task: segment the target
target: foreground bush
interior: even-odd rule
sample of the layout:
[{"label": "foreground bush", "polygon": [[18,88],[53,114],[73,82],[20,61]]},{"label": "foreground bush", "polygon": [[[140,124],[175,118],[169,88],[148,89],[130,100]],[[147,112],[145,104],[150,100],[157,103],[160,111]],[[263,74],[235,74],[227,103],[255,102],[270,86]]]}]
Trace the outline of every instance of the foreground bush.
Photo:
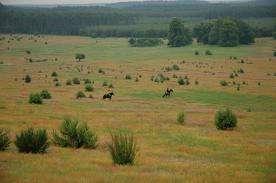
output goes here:
[{"label": "foreground bush", "polygon": [[86,86],[85,84],[85,91],[90,92],[94,90],[93,86],[91,84],[87,84]]},{"label": "foreground bush", "polygon": [[44,99],[51,99],[52,98],[50,92],[49,94],[48,90],[42,90],[40,94],[41,98]]},{"label": "foreground bush", "polygon": [[43,103],[42,98],[40,93],[32,93],[31,95],[30,93],[29,99],[29,103],[32,104],[42,104]]},{"label": "foreground bush", "polygon": [[31,81],[31,76],[30,75],[26,75],[24,79],[25,83],[30,83]]},{"label": "foreground bush", "polygon": [[230,129],[236,127],[237,123],[237,119],[235,114],[230,110],[228,109],[224,109],[226,110],[221,110],[217,111],[216,115],[215,116],[215,124],[217,128],[218,129],[223,130]]},{"label": "foreground bush", "polygon": [[177,122],[181,124],[184,124],[185,120],[185,116],[186,116],[184,112],[180,112],[179,114],[178,112],[177,118]]},{"label": "foreground bush", "polygon": [[19,152],[32,153],[42,153],[46,152],[46,151],[49,146],[47,133],[45,129],[41,129],[35,130],[32,128],[28,128],[27,130],[23,130],[20,134],[16,135],[16,139],[15,144],[18,149]]},{"label": "foreground bush", "polygon": [[96,148],[97,144],[97,135],[89,129],[86,123],[82,123],[81,125],[78,120],[68,119],[64,119],[64,120],[59,129],[59,133],[54,131],[53,134],[53,142],[58,145],[62,147],[69,147],[78,148],[82,147],[87,148],[92,148],[92,149]]},{"label": "foreground bush", "polygon": [[77,91],[76,97],[77,99],[84,98],[87,96],[81,91],[79,91],[78,93]]},{"label": "foreground bush", "polygon": [[114,164],[125,165],[132,165],[134,164],[136,155],[138,150],[132,134],[122,133],[124,132],[118,131],[116,132],[111,133],[111,143],[108,144],[109,151],[110,153]]},{"label": "foreground bush", "polygon": [[9,147],[10,141],[8,134],[9,133],[5,130],[1,128],[0,129],[0,151],[4,151],[5,150]]}]

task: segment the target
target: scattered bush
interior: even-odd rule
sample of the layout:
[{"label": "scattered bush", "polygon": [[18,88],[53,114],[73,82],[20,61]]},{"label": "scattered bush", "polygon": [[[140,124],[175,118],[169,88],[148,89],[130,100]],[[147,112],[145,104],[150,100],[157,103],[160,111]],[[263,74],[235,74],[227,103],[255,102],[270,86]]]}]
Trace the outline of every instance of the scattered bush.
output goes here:
[{"label": "scattered bush", "polygon": [[197,51],[195,51],[195,55],[199,55],[199,52]]},{"label": "scattered bush", "polygon": [[200,84],[199,83],[196,79],[195,84],[196,85]]},{"label": "scattered bush", "polygon": [[92,83],[90,79],[84,79],[84,84],[91,84]]},{"label": "scattered bush", "polygon": [[53,142],[58,145],[62,147],[66,147],[81,148],[79,147],[90,148],[95,149],[97,146],[97,136],[94,132],[90,130],[86,123],[81,123],[77,120],[71,119],[67,118],[69,119],[64,119],[64,120],[59,129],[59,133],[55,131],[53,133]]},{"label": "scattered bush", "polygon": [[135,142],[134,141],[133,134],[130,134],[119,131],[111,133],[111,143],[108,144],[108,148],[112,158],[114,164],[123,165],[133,165],[135,160],[136,155],[138,150]]},{"label": "scattered bush", "polygon": [[91,84],[87,84],[85,87],[85,91],[90,92],[94,90],[93,86]]},{"label": "scattered bush", "polygon": [[184,124],[186,116],[184,112],[180,112],[179,114],[178,112],[177,118],[177,122],[181,124]]},{"label": "scattered bush", "polygon": [[41,98],[44,99],[51,99],[52,98],[50,93],[46,90],[42,90],[40,94]]},{"label": "scattered bush", "polygon": [[172,67],[173,70],[180,70],[180,67],[176,64],[175,63]]},{"label": "scattered bush", "polygon": [[105,71],[103,69],[99,68],[98,71],[98,73],[105,74]]},{"label": "scattered bush", "polygon": [[32,93],[31,95],[30,93],[29,99],[29,103],[32,104],[42,104],[43,103],[42,98],[40,93]]},{"label": "scattered bush", "polygon": [[276,51],[274,51],[273,54],[274,57],[276,57]]},{"label": "scattered bush", "polygon": [[31,78],[30,75],[26,75],[24,79],[25,83],[30,83],[31,82]]},{"label": "scattered bush", "polygon": [[135,47],[151,47],[158,46],[162,44],[163,44],[163,43],[162,39],[156,38],[130,38],[128,42],[129,42],[130,46]]},{"label": "scattered bush", "polygon": [[42,153],[46,152],[46,151],[49,146],[47,133],[45,129],[41,129],[35,130],[32,128],[28,128],[27,130],[23,130],[20,134],[16,135],[16,139],[15,144],[19,151],[19,152],[32,153]]},{"label": "scattered bush", "polygon": [[210,50],[206,50],[205,53],[205,55],[213,55],[211,51]]},{"label": "scattered bush", "polygon": [[51,76],[53,77],[57,77],[58,76],[57,72],[53,71],[55,72],[52,72]]},{"label": "scattered bush", "polygon": [[181,78],[177,78],[179,79],[177,81],[179,85],[189,85],[190,84],[189,80],[187,76],[184,77],[186,78],[179,77]]},{"label": "scattered bush", "polygon": [[77,92],[76,97],[77,99],[84,98],[86,97],[84,93],[82,91],[78,91],[80,92]]},{"label": "scattered bush", "polygon": [[73,84],[80,84],[80,82],[79,78],[75,77],[76,78],[73,78],[72,82],[73,80]]},{"label": "scattered bush", "polygon": [[225,80],[221,80],[220,83],[221,86],[227,86],[228,84]]},{"label": "scattered bush", "polygon": [[[113,84],[111,82],[108,86],[108,88],[114,88]],[[137,78],[136,77],[136,79],[137,79]]]},{"label": "scattered bush", "polygon": [[152,78],[153,76],[152,81],[159,83],[162,83],[167,80],[169,80],[169,78],[164,76],[162,73],[158,73],[155,77],[153,75]]},{"label": "scattered bush", "polygon": [[79,61],[79,62],[83,59],[85,59],[85,54],[80,53],[76,53],[78,54],[75,54],[75,59]]},{"label": "scattered bush", "polygon": [[54,78],[53,80],[54,82],[58,82],[59,81],[58,78]]},{"label": "scattered bush", "polygon": [[72,81],[73,80],[69,79],[66,81],[66,85],[72,85]]},{"label": "scattered bush", "polygon": [[2,128],[0,128],[0,151],[2,151],[6,150],[9,146],[11,141],[10,140],[9,135],[8,137],[8,132]]},{"label": "scattered bush", "polygon": [[108,86],[107,80],[106,82],[105,80],[102,84],[103,87]]},{"label": "scattered bush", "polygon": [[60,82],[56,82],[55,85],[57,87],[61,86],[61,83]]},{"label": "scattered bush", "polygon": [[215,124],[217,129],[223,130],[230,129],[236,127],[237,123],[237,119],[235,114],[229,109],[224,109],[226,110],[221,110],[217,111],[216,115],[215,116]]},{"label": "scattered bush", "polygon": [[127,80],[131,80],[132,78],[130,74],[126,74],[125,79]]}]

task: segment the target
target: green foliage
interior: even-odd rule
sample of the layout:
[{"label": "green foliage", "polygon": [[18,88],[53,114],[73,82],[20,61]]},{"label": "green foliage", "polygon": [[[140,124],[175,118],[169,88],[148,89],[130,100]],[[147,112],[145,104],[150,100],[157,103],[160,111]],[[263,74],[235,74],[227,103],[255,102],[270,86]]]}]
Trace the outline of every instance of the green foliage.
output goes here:
[{"label": "green foliage", "polygon": [[86,123],[81,123],[77,120],[76,120],[68,118],[66,120],[65,118],[59,129],[59,132],[53,131],[53,142],[58,145],[62,147],[66,147],[81,148],[81,147],[95,149],[97,146],[97,136],[94,132],[90,130]]},{"label": "green foliage", "polygon": [[9,146],[11,141],[10,140],[7,130],[6,130],[2,128],[0,128],[0,151],[2,151],[6,150]]},{"label": "green foliage", "polygon": [[112,158],[114,164],[123,165],[133,165],[135,161],[136,155],[138,150],[137,147],[135,140],[134,142],[133,134],[125,132],[120,131],[116,131],[116,132],[111,133],[111,139],[112,141],[108,144],[108,148]]},{"label": "green foliage", "polygon": [[220,83],[221,86],[228,86],[228,84],[225,80],[221,80]]},{"label": "green foliage", "polygon": [[274,57],[276,57],[276,51],[274,51],[273,54]]},{"label": "green foliage", "polygon": [[84,84],[91,84],[92,83],[90,79],[84,79]]},{"label": "green foliage", "polygon": [[80,53],[76,53],[75,55],[75,59],[79,61],[82,61],[80,60],[85,59],[85,54]]},{"label": "green foliage", "polygon": [[168,41],[169,39],[168,45],[172,47],[179,47],[187,45],[192,43],[192,37],[190,31],[185,27],[184,26],[181,20],[175,18],[171,21],[168,34]]},{"label": "green foliage", "polygon": [[30,93],[29,99],[29,103],[32,104],[42,104],[43,103],[42,98],[40,93],[32,93],[31,95]]},{"label": "green foliage", "polygon": [[101,68],[99,68],[98,71],[98,73],[105,74],[105,71]]},{"label": "green foliage", "polygon": [[180,70],[180,67],[176,64],[175,63],[172,67],[173,70]]},{"label": "green foliage", "polygon": [[184,124],[186,116],[184,112],[181,112],[177,114],[177,122],[181,124]]},{"label": "green foliage", "polygon": [[16,135],[16,139],[15,144],[18,149],[19,152],[30,153],[42,153],[46,152],[46,151],[49,146],[47,133],[45,129],[41,129],[35,130],[32,128],[28,128],[28,129],[21,131],[21,133]]},{"label": "green foliage", "polygon": [[72,82],[73,80],[73,84],[80,84],[80,79],[76,77],[74,78],[73,78]]},{"label": "green foliage", "polygon": [[103,87],[108,86],[108,82],[106,81],[105,80],[102,84]]},{"label": "green foliage", "polygon": [[197,55],[199,55],[199,51],[196,50],[194,54]]},{"label": "green foliage", "polygon": [[231,129],[235,127],[236,127],[237,123],[237,119],[235,114],[229,109],[224,109],[226,110],[221,110],[217,111],[217,112],[215,116],[215,125],[217,129],[222,130]]},{"label": "green foliage", "polygon": [[159,73],[155,76],[153,76],[152,81],[159,83],[163,83],[164,81],[169,80],[169,78],[164,76],[162,73]]},{"label": "green foliage", "polygon": [[31,81],[31,76],[30,75],[26,75],[24,79],[25,83],[30,83]]},{"label": "green foliage", "polygon": [[76,99],[85,98],[86,96],[82,91],[78,91],[80,92],[77,92],[76,97]]},{"label": "green foliage", "polygon": [[205,55],[213,55],[211,51],[210,50],[206,50],[205,53]]},{"label": "green foliage", "polygon": [[57,72],[53,71],[55,72],[52,72],[51,76],[53,77],[57,77],[58,76]]},{"label": "green foliage", "polygon": [[50,92],[49,94],[48,90],[42,90],[40,94],[41,98],[44,99],[51,99],[52,98]]},{"label": "green foliage", "polygon": [[72,81],[73,80],[69,79],[66,81],[66,85],[72,85]]},{"label": "green foliage", "polygon": [[127,80],[131,80],[132,78],[130,74],[126,74],[125,79]]},{"label": "green foliage", "polygon": [[163,43],[162,39],[154,38],[130,38],[128,42],[129,42],[130,46],[135,47],[150,47],[159,46],[163,44]]},{"label": "green foliage", "polygon": [[85,84],[85,91],[90,92],[94,90],[93,86],[91,84],[87,84],[86,86]]},{"label": "green foliage", "polygon": [[276,39],[276,31],[272,33],[273,40],[274,39]]},{"label": "green foliage", "polygon": [[179,79],[178,77],[177,83],[180,85],[189,85],[190,83],[188,77],[182,78],[181,76]]}]

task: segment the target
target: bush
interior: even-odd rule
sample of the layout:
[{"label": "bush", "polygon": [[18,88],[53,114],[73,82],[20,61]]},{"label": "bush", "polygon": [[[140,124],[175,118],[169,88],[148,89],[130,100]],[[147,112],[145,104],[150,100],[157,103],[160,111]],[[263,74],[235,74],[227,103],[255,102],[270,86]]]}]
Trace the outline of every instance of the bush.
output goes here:
[{"label": "bush", "polygon": [[56,82],[55,85],[56,87],[61,86],[61,83],[60,82]]},{"label": "bush", "polygon": [[8,132],[5,130],[1,128],[0,129],[0,151],[4,151],[5,150],[9,147],[10,143],[10,138],[9,140]]},{"label": "bush", "polygon": [[124,132],[118,131],[116,132],[111,133],[111,143],[108,144],[108,148],[112,158],[114,164],[125,165],[133,165],[135,160],[136,155],[138,150],[132,134],[122,133]]},{"label": "bush", "polygon": [[73,80],[69,79],[66,81],[66,85],[72,85],[72,81]]},{"label": "bush", "polygon": [[23,130],[20,134],[16,135],[16,139],[15,144],[19,151],[19,152],[32,153],[42,153],[46,152],[47,148],[49,147],[48,138],[47,134],[45,129],[41,129],[35,130],[32,128],[28,128],[27,130]]},{"label": "bush", "polygon": [[29,99],[29,103],[32,104],[42,104],[43,103],[42,98],[40,94],[41,93],[32,93],[31,95],[30,93]]},{"label": "bush", "polygon": [[131,80],[132,78],[130,74],[126,74],[125,79],[127,80]]},{"label": "bush", "polygon": [[274,51],[273,54],[274,57],[276,57],[276,51]]},{"label": "bush", "polygon": [[91,148],[93,149],[97,147],[97,136],[94,132],[89,129],[86,123],[81,123],[77,120],[70,119],[68,118],[69,119],[64,119],[64,120],[59,129],[59,133],[58,134],[55,130],[53,133],[53,142],[58,145],[62,147],[69,147],[78,148],[82,147],[87,148]]},{"label": "bush", "polygon": [[76,78],[73,78],[72,82],[73,80],[73,84],[80,84],[80,82],[79,78],[75,77]]},{"label": "bush", "polygon": [[30,83],[31,82],[31,78],[30,75],[26,75],[24,79],[25,83]]},{"label": "bush", "polygon": [[205,53],[205,55],[213,55],[211,51],[210,50],[206,50]]},{"label": "bush", "polygon": [[175,63],[172,67],[173,70],[180,70],[180,67],[176,64]]},{"label": "bush", "polygon": [[91,84],[92,83],[90,79],[84,79],[84,84]]},{"label": "bush", "polygon": [[189,85],[190,83],[188,77],[182,78],[183,77],[179,78],[178,79],[177,81],[179,85]]},{"label": "bush", "polygon": [[177,118],[177,122],[181,124],[184,124],[186,115],[185,114],[184,112],[180,112],[179,114],[178,112]]},{"label": "bush", "polygon": [[199,55],[199,52],[197,51],[196,50],[194,54],[196,55]]},{"label": "bush", "polygon": [[86,97],[84,93],[82,91],[78,91],[80,92],[77,92],[76,97],[77,99],[81,98],[85,98]]},{"label": "bush", "polygon": [[90,92],[94,90],[93,86],[91,84],[87,84],[85,87],[85,91]]},{"label": "bush", "polygon": [[160,46],[162,43],[163,45],[163,43],[162,39],[156,38],[141,38],[133,39],[135,38],[130,38],[128,42],[129,42],[130,46],[135,47],[149,47]]},{"label": "bush", "polygon": [[80,53],[76,53],[75,55],[75,59],[79,61],[82,61],[80,60],[85,59],[85,54]]},{"label": "bush", "polygon": [[[113,84],[111,82],[108,86],[108,88],[114,88]],[[137,79],[137,78],[136,77],[136,79]]]},{"label": "bush", "polygon": [[53,77],[57,77],[58,76],[57,72],[53,71],[55,72],[52,72],[51,76]]},{"label": "bush", "polygon": [[108,86],[107,80],[106,82],[105,80],[102,84],[103,87]]},{"label": "bush", "polygon": [[226,110],[221,110],[217,111],[217,112],[215,116],[215,125],[217,129],[223,130],[230,129],[236,127],[237,123],[237,119],[235,114],[230,110],[228,109],[224,109]]},{"label": "bush", "polygon": [[164,76],[162,73],[158,73],[155,77],[153,76],[152,80],[155,82],[159,83],[163,83],[164,81],[169,80],[169,78]]},{"label": "bush", "polygon": [[225,80],[221,80],[220,83],[221,86],[227,86],[228,84]]},{"label": "bush", "polygon": [[105,74],[105,71],[103,69],[99,68],[98,71],[98,73]]},{"label": "bush", "polygon": [[42,90],[40,94],[41,98],[44,99],[51,99],[52,98],[50,93],[46,90]]}]

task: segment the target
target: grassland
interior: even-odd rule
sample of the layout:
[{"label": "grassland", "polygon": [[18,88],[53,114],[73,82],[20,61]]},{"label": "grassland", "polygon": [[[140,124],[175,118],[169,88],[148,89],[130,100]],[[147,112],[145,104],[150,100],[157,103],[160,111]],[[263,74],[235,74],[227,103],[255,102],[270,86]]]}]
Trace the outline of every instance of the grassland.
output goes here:
[{"label": "grassland", "polygon": [[[160,47],[150,48],[137,48],[129,47],[126,39],[109,38],[105,39],[95,39],[84,37],[50,36],[35,37],[30,40],[27,34],[20,41],[10,40],[8,44],[9,35],[2,35],[7,39],[0,41],[0,74],[0,127],[9,128],[13,140],[16,133],[28,127],[45,127],[49,134],[60,125],[64,116],[71,116],[87,122],[90,127],[96,131],[99,137],[99,147],[95,150],[62,148],[51,145],[48,154],[19,154],[13,144],[6,152],[0,152],[0,182],[158,182],[274,182],[276,178],[276,75],[276,59],[272,55],[272,51],[276,49],[276,41],[269,38],[257,39],[255,44],[230,48],[203,45],[195,43],[183,48],[168,48],[164,45]],[[113,166],[106,144],[110,139],[108,131],[115,128],[123,128],[133,131],[139,147],[139,154],[135,166]],[[238,115],[238,127],[232,131],[218,131],[214,125],[214,113],[222,107],[229,107]],[[87,78],[95,81],[95,90],[91,93],[94,98],[75,99],[75,94],[84,89],[84,84],[69,86],[65,85],[66,80],[74,77]],[[42,105],[32,105],[27,102],[29,94],[47,88],[54,97]],[[102,101],[102,96],[108,89],[101,84],[105,81],[114,85],[115,96],[112,101]],[[158,73],[162,73],[171,79],[163,83],[155,83],[149,79]],[[191,84],[187,86],[179,86],[173,74],[184,77],[189,76]],[[187,117],[185,125],[180,125],[175,121],[179,111],[185,111]],[[175,92],[171,98],[162,99],[161,95],[166,87],[174,88]],[[219,84],[220,80],[242,83],[239,92],[234,84],[224,87]],[[164,72],[161,68],[177,64],[181,67],[179,71]],[[52,71],[57,71],[61,86],[56,87],[51,76]],[[233,79],[229,78],[230,73],[240,68],[246,72]],[[84,53],[86,57],[83,62],[76,62],[74,58],[75,53]],[[21,79],[27,74],[31,75],[33,81],[28,84]],[[48,59],[43,62],[30,62],[25,58],[36,60]],[[208,49],[214,54],[207,57],[204,53]],[[133,79],[128,81],[123,78],[129,73]],[[99,68],[104,70],[105,74],[98,73]],[[199,51],[200,55],[194,55],[195,50]],[[138,82],[134,81],[136,77],[140,78]],[[230,60],[230,56],[238,58]],[[32,54],[26,54],[27,49]],[[199,85],[194,84],[197,79]]]}]

